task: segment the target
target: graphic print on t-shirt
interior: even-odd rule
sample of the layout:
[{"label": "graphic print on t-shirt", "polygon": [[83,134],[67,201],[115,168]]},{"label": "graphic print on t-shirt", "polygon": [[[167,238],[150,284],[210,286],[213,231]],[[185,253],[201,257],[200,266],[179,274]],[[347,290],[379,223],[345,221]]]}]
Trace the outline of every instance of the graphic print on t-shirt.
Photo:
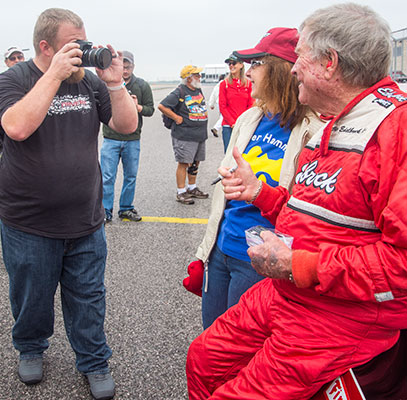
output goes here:
[{"label": "graphic print on t-shirt", "polygon": [[66,113],[74,111],[75,112],[80,112],[83,114],[89,113],[92,107],[92,104],[90,100],[89,95],[72,95],[68,94],[63,96],[56,95],[53,100],[49,108],[47,113],[49,116],[66,114]]},{"label": "graphic print on t-shirt", "polygon": [[268,183],[272,186],[277,186],[279,180],[282,162],[283,162],[283,157],[277,160],[269,159],[267,154],[263,152],[260,146],[255,146],[246,154],[242,155],[245,160],[249,162],[254,173],[258,179]]},{"label": "graphic print on t-shirt", "polygon": [[242,155],[244,159],[250,163],[251,167],[257,178],[265,182],[274,187],[278,185],[281,168],[289,136],[290,133],[279,127],[277,118],[277,123],[274,121],[262,121]]},{"label": "graphic print on t-shirt", "polygon": [[185,104],[189,112],[189,119],[195,121],[204,121],[208,119],[207,112],[206,104],[205,104],[203,95],[200,92],[199,95],[195,96],[187,95],[185,97]]},{"label": "graphic print on t-shirt", "polygon": [[[246,147],[242,155],[245,160],[249,162],[251,167],[257,178],[274,187],[278,185],[280,176],[281,167],[290,134],[290,129],[280,128],[278,115],[271,120],[264,115],[250,141]],[[220,250],[225,254],[232,257],[249,262],[251,261],[247,253],[248,244],[247,246],[244,230],[259,225],[272,228],[273,226],[268,220],[262,217],[258,209],[254,206],[243,201],[230,200],[227,203],[218,237],[217,244]]]}]

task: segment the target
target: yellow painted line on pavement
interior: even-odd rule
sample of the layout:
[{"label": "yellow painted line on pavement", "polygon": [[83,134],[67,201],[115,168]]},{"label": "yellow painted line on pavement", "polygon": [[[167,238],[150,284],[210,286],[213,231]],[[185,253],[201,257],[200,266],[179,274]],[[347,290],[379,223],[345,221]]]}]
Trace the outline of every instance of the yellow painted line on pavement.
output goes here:
[{"label": "yellow painted line on pavement", "polygon": [[208,223],[208,219],[202,218],[187,218],[165,217],[159,217],[143,216],[141,221],[148,222],[152,222],[169,223],[190,224],[206,224]]}]

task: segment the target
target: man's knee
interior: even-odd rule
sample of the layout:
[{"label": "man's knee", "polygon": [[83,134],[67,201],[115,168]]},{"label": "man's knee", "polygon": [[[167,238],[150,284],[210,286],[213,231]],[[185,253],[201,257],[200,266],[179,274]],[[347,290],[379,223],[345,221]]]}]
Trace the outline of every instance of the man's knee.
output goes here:
[{"label": "man's knee", "polygon": [[189,175],[193,175],[193,176],[197,175],[198,171],[199,162],[195,162],[195,161],[188,167],[187,171]]},{"label": "man's knee", "polygon": [[193,375],[195,372],[198,365],[197,360],[201,361],[203,361],[199,359],[202,348],[201,339],[200,341],[201,336],[198,336],[190,345],[188,350],[186,364],[186,369],[187,375]]},{"label": "man's knee", "polygon": [[188,351],[186,365],[186,370],[188,390],[190,399],[200,399],[209,397],[211,393],[210,383],[207,378],[213,379],[210,370],[209,365],[207,365],[207,358],[205,353],[202,339],[203,335],[201,335],[193,341],[190,346]]}]

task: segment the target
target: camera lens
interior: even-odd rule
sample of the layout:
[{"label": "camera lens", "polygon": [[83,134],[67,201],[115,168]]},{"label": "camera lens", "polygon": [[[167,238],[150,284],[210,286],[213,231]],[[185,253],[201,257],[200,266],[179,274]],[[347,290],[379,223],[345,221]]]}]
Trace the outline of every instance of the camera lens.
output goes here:
[{"label": "camera lens", "polygon": [[109,49],[105,48],[100,48],[96,49],[83,50],[82,61],[82,66],[87,67],[96,67],[100,69],[107,69],[111,65],[112,59],[112,55]]}]

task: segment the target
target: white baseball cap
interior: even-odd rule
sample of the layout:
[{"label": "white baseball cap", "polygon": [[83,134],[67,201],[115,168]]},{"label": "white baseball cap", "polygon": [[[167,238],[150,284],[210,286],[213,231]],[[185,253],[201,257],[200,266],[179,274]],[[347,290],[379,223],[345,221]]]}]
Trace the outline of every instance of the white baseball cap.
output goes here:
[{"label": "white baseball cap", "polygon": [[23,55],[23,51],[28,49],[24,49],[24,50],[19,47],[15,46],[11,46],[13,47],[8,48],[6,52],[4,54],[4,58],[7,59],[14,53],[16,52],[18,53],[22,53]]}]

